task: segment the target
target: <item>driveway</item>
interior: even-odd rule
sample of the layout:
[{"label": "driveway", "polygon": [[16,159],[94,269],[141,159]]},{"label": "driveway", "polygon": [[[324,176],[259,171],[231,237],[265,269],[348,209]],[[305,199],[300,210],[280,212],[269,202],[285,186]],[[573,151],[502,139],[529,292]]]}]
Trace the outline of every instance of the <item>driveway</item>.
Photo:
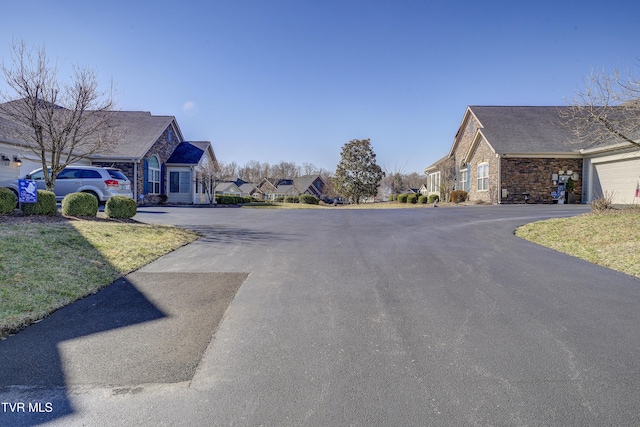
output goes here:
[{"label": "driveway", "polygon": [[[574,215],[586,211],[584,206],[522,205],[398,210],[284,210],[180,208],[142,208],[136,218],[141,221],[189,226],[205,234],[202,239],[163,257],[138,272],[144,275],[245,273],[245,278],[218,329],[210,328],[211,339],[191,379],[174,382],[157,382],[115,387],[104,384],[66,387],[66,415],[49,417],[52,425],[408,425],[638,425],[640,400],[640,280],[569,257],[514,237],[515,226],[543,218]],[[52,402],[54,414],[59,388],[13,388],[0,400]],[[62,360],[62,370],[74,370]]]}]

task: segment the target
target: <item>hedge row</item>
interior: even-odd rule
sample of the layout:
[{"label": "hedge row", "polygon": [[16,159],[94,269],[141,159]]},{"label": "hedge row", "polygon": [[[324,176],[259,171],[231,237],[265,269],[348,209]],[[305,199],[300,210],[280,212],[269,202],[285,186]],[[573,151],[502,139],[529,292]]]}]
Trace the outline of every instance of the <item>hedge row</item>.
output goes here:
[{"label": "hedge row", "polygon": [[248,196],[246,197],[242,196],[224,195],[215,195],[216,203],[225,205],[238,204],[255,202],[256,200],[253,198]]},{"label": "hedge row", "polygon": [[[96,216],[98,211],[98,201],[95,196],[87,193],[71,193],[63,198],[61,205],[61,211],[63,215],[70,216]],[[23,213],[27,215],[56,215],[57,211],[56,198],[54,192],[43,190],[37,190],[37,203],[22,203],[20,207]],[[105,213],[108,218],[130,218],[136,215],[137,211],[137,207],[136,203],[133,199],[122,196],[114,196],[107,201],[105,205]],[[11,190],[0,188],[0,214],[8,214],[14,211],[17,206],[18,201],[16,196]]]}]

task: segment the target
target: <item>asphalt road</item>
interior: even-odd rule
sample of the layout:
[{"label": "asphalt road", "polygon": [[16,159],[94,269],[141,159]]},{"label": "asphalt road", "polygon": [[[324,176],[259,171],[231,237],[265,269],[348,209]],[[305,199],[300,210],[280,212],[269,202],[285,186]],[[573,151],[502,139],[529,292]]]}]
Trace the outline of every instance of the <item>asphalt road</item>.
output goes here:
[{"label": "asphalt road", "polygon": [[[119,386],[12,387],[0,395],[0,401],[50,403],[53,410],[45,417],[54,425],[333,425],[416,425],[640,425],[640,281],[518,239],[512,234],[516,226],[542,218],[574,215],[587,210],[583,206],[520,205],[401,210],[272,210],[185,208],[142,208],[136,220],[183,225],[201,230],[205,237],[141,269],[141,274],[248,273],[214,336],[190,380],[171,383],[150,383]],[[58,407],[65,407],[64,415],[55,416]]]}]

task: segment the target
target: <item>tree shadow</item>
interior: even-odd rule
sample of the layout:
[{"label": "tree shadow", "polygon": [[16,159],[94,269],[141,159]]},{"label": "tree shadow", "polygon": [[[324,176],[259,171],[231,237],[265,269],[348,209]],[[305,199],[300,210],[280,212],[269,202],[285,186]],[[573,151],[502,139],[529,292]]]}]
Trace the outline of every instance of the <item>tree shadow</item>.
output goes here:
[{"label": "tree shadow", "polygon": [[56,419],[74,413],[73,408],[67,394],[67,385],[60,348],[64,342],[86,336],[164,318],[166,315],[152,303],[126,278],[122,278],[97,293],[56,311],[49,317],[0,342],[0,421],[0,425],[23,426],[32,426]]},{"label": "tree shadow", "polygon": [[289,233],[281,233],[270,231],[259,231],[252,229],[237,227],[214,225],[216,226],[198,225],[183,225],[181,226],[197,232],[201,235],[199,240],[211,243],[220,243],[225,244],[234,243],[238,243],[256,245],[271,245],[275,240],[284,241],[291,241],[296,239],[296,235]]}]

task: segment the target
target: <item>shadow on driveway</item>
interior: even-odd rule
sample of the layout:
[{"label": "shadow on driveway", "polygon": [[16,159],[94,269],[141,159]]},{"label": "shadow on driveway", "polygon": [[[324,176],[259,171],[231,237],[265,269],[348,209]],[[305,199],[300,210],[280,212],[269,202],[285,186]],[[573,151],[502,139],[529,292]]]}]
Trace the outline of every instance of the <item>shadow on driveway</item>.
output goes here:
[{"label": "shadow on driveway", "polygon": [[68,386],[126,387],[149,383],[169,383],[191,380],[202,355],[235,294],[247,277],[246,273],[145,273],[135,272],[97,293],[59,310],[47,318],[0,342],[0,425],[23,426],[35,425],[71,414],[75,412],[67,395]]}]

